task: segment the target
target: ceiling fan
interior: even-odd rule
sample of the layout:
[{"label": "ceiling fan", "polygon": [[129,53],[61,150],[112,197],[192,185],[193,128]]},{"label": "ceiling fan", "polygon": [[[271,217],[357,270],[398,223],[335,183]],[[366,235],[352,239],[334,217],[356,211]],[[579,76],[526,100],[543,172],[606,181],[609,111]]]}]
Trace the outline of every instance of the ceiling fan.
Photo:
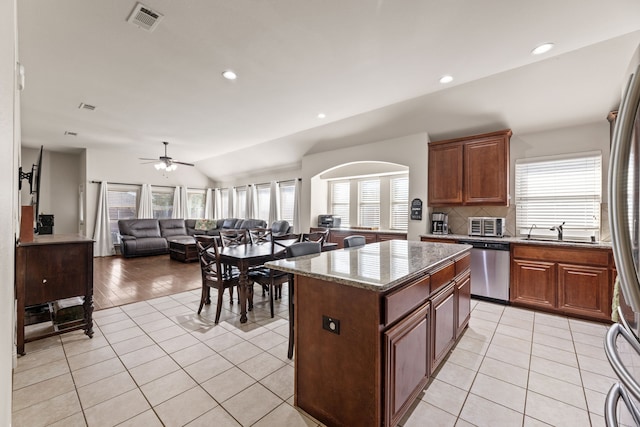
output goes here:
[{"label": "ceiling fan", "polygon": [[160,156],[158,159],[144,158],[139,158],[140,160],[144,160],[151,161],[149,163],[158,161],[154,166],[157,170],[161,170],[172,171],[177,169],[177,164],[189,166],[195,166],[191,163],[182,162],[174,160],[170,157],[168,157],[167,152],[167,147],[169,143],[165,141],[163,141],[165,151],[164,156]]}]

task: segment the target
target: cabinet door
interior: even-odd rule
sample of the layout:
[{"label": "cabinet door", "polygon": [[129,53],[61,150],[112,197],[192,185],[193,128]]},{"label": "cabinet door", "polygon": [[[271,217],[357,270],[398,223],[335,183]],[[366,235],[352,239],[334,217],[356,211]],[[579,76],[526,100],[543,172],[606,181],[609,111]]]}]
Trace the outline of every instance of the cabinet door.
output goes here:
[{"label": "cabinet door", "polygon": [[555,308],[556,304],[557,284],[555,272],[555,263],[549,262],[514,259],[512,262],[511,287],[512,292],[511,301],[544,308]]},{"label": "cabinet door", "polygon": [[464,147],[464,163],[465,167],[464,196],[463,204],[468,205],[508,205],[508,176],[509,172],[508,139],[503,136],[495,136],[475,142],[468,141]]},{"label": "cabinet door", "polygon": [[457,305],[457,322],[456,339],[458,338],[468,323],[470,318],[470,297],[471,293],[470,280],[470,273],[468,272],[456,280],[455,298]]},{"label": "cabinet door", "polygon": [[427,302],[412,314],[395,326],[384,333],[385,353],[385,419],[384,426],[392,426],[396,425],[409,408],[428,381],[430,372],[429,365],[429,356],[430,306]]},{"label": "cabinet door", "polygon": [[592,317],[598,317],[604,319],[610,319],[611,313],[611,299],[609,281],[609,273],[608,268],[579,265],[565,264],[558,264],[558,307],[564,312],[570,314],[582,315]]},{"label": "cabinet door", "polygon": [[75,296],[87,295],[87,282],[93,278],[88,276],[91,272],[86,267],[93,259],[88,260],[87,244],[61,244],[59,245],[38,245],[18,248],[26,252],[26,268],[24,281],[25,291],[25,305],[30,306]]},{"label": "cabinet door", "polygon": [[428,202],[429,206],[436,206],[459,205],[463,203],[462,189],[463,183],[463,145],[458,143],[453,144],[429,145],[428,174]]},{"label": "cabinet door", "polygon": [[455,302],[455,283],[452,282],[440,292],[432,299],[432,353],[431,368],[433,372],[448,353],[454,342],[457,329],[457,325],[455,317],[457,308]]},{"label": "cabinet door", "polygon": [[392,240],[406,240],[407,238],[406,234],[385,233],[377,233],[377,241],[380,242]]}]

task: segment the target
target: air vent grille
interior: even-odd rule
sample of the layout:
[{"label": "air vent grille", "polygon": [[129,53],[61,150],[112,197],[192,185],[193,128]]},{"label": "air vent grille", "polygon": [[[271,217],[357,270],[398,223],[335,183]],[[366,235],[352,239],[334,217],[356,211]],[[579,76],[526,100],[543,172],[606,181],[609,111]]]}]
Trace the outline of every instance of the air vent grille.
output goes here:
[{"label": "air vent grille", "polygon": [[70,131],[65,131],[64,135],[73,136],[77,136],[78,134],[76,132]]},{"label": "air vent grille", "polygon": [[145,6],[140,3],[137,3],[129,17],[127,21],[141,28],[151,32],[155,29],[160,21],[163,17],[163,15]]},{"label": "air vent grille", "polygon": [[81,104],[77,107],[80,109],[84,109],[92,111],[95,110],[96,107],[95,106],[83,103],[79,103]]}]

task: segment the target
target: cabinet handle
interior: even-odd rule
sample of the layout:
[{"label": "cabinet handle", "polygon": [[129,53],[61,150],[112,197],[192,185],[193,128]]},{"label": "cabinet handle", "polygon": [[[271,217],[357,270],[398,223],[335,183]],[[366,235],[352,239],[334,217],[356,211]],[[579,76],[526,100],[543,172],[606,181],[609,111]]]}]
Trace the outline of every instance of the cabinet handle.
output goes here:
[{"label": "cabinet handle", "polygon": [[47,283],[47,279],[46,278],[42,280],[43,285]]}]

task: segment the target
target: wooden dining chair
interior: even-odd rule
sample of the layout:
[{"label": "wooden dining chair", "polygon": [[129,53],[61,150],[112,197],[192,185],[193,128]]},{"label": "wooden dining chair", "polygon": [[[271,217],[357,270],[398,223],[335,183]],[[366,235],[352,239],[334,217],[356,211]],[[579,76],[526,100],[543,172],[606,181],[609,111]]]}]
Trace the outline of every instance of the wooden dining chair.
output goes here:
[{"label": "wooden dining chair", "polygon": [[[272,319],[274,316],[274,300],[280,299],[282,295],[282,285],[287,282],[289,277],[287,273],[271,269],[263,266],[249,271],[249,278],[263,287],[263,297],[265,290],[269,295],[270,313]],[[291,243],[299,240],[300,234],[287,234],[285,235],[271,235],[270,243],[272,259],[281,258],[285,256],[285,250]]]},{"label": "wooden dining chair", "polygon": [[233,288],[239,285],[239,277],[237,273],[232,270],[227,271],[221,264],[217,241],[216,237],[210,236],[195,236],[196,246],[198,253],[201,270],[202,280],[202,290],[200,303],[197,314],[200,314],[205,304],[211,304],[210,292],[211,288],[217,289],[217,303],[215,319],[216,325],[219,321],[222,307],[224,290],[229,289],[231,304],[233,304]]},{"label": "wooden dining chair", "polygon": [[358,235],[355,235],[344,238],[343,242],[344,248],[348,248],[364,246],[366,244],[366,240],[364,236]]},{"label": "wooden dining chair", "polygon": [[220,229],[219,232],[220,239],[223,247],[227,247],[243,245],[248,243],[247,234],[247,229]]},{"label": "wooden dining chair", "polygon": [[309,241],[314,242],[319,242],[322,246],[327,241],[329,233],[329,229],[322,231],[317,231],[306,233],[301,234],[301,242]]},{"label": "wooden dining chair", "polygon": [[269,228],[253,228],[248,230],[250,241],[252,245],[256,245],[268,243],[271,243],[272,230]]},{"label": "wooden dining chair", "polygon": [[[288,280],[289,292],[288,298],[289,298],[288,304],[289,312],[289,340],[287,357],[292,360],[294,347],[294,289],[295,287],[293,274],[288,274],[289,278]],[[313,254],[319,254],[322,249],[322,245],[318,242],[301,242],[290,245],[285,251],[285,258],[291,258]]]}]

